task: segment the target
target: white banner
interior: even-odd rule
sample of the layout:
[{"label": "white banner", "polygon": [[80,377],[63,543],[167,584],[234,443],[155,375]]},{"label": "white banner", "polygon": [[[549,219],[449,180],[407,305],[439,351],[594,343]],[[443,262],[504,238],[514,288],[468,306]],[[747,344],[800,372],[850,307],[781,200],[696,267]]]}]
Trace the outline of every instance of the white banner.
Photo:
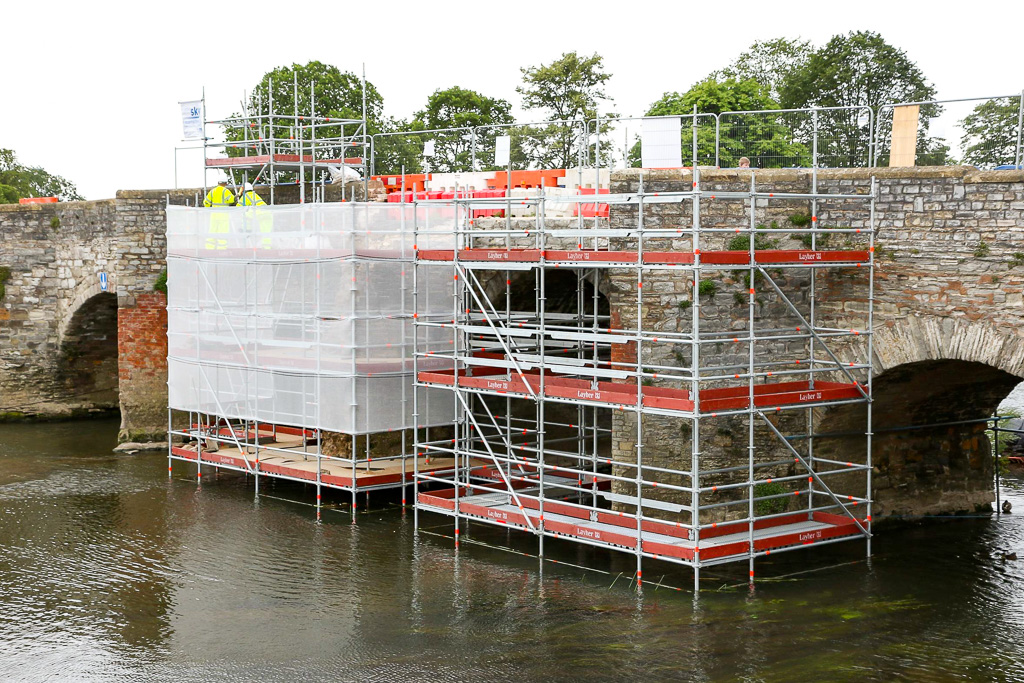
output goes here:
[{"label": "white banner", "polygon": [[681,145],[681,119],[677,117],[670,118],[643,119],[641,133],[641,164],[643,168],[673,168],[682,166]]},{"label": "white banner", "polygon": [[431,157],[435,156],[435,140],[427,140],[424,145],[423,156],[426,157]]},{"label": "white banner", "polygon": [[497,136],[495,139],[495,155],[494,164],[497,166],[508,166],[510,159],[510,136]]},{"label": "white banner", "polygon": [[184,140],[198,140],[203,138],[203,121],[202,100],[195,101],[179,102],[181,109],[183,132]]}]

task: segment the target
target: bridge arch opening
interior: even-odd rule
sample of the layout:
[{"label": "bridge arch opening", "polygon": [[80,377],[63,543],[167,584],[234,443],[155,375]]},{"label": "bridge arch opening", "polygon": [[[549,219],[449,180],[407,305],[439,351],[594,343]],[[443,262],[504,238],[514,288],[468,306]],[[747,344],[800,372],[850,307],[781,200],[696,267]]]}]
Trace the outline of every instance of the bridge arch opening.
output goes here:
[{"label": "bridge arch opening", "polygon": [[118,307],[116,294],[101,292],[85,300],[72,314],[61,341],[58,369],[58,382],[70,401],[86,409],[115,410],[119,406],[118,371]]},{"label": "bridge arch opening", "polygon": [[[892,367],[874,378],[872,481],[875,517],[919,518],[924,516],[988,511],[994,497],[994,462],[984,419],[993,415],[1004,398],[1022,381],[1020,377],[985,363],[952,359],[915,361]],[[853,434],[864,421],[864,406],[852,405],[833,408],[821,416],[815,433],[827,435],[815,444],[816,455],[848,460],[863,452],[864,438]]]},{"label": "bridge arch opening", "polygon": [[[592,315],[594,311],[594,284],[589,276],[580,278],[577,270],[565,269],[563,270],[550,270],[544,273],[544,285],[546,301],[545,309],[546,313]],[[537,270],[511,274],[509,287],[510,310],[522,312],[536,312],[539,286]],[[607,316],[609,312],[609,301],[605,293],[607,278],[602,275],[599,280],[597,290],[597,312],[599,316]],[[499,302],[503,299],[500,294],[495,300]],[[580,306],[580,295],[582,295],[582,310]]]}]

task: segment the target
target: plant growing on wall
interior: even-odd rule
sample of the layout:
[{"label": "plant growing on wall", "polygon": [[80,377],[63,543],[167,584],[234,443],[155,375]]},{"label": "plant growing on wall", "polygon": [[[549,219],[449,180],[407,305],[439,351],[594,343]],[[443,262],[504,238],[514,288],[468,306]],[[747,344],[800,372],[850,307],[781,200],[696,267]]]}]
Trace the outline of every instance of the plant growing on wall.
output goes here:
[{"label": "plant growing on wall", "polygon": [[9,280],[11,273],[10,268],[5,266],[0,266],[0,301],[3,301],[6,293],[5,284]]},{"label": "plant growing on wall", "polygon": [[[765,500],[756,500],[754,504],[755,516],[762,516],[780,513],[786,510],[788,506],[788,502],[786,498],[773,498]],[[763,482],[755,485],[753,488],[754,497],[757,498],[782,494],[787,493],[787,489],[783,484],[776,482]]]},{"label": "plant growing on wall", "polygon": [[162,292],[166,298],[167,294],[167,269],[165,268],[158,276],[153,286],[154,291]]}]

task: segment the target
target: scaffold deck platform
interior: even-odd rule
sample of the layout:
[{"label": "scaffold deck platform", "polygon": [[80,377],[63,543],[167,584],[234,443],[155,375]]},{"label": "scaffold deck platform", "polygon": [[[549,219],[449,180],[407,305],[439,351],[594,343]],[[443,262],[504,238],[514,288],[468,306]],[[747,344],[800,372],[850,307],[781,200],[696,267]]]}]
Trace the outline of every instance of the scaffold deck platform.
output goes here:
[{"label": "scaffold deck platform", "polygon": [[[202,465],[224,468],[235,471],[308,483],[317,483],[317,463],[320,463],[320,484],[325,487],[346,490],[371,490],[381,488],[393,488],[405,482],[411,483],[414,469],[437,476],[449,474],[454,466],[454,459],[449,457],[420,457],[415,464],[411,457],[393,456],[358,461],[318,454],[315,430],[306,430],[305,437],[296,429],[277,426],[261,425],[258,431],[220,428],[214,435],[220,444],[216,451],[197,452],[197,444],[207,440],[197,431],[197,441],[189,445],[175,445],[170,448],[172,457]],[[239,445],[230,445],[237,438]]]},{"label": "scaffold deck platform", "polygon": [[306,154],[262,154],[257,155],[217,158],[206,158],[206,167],[213,168],[257,169],[273,163],[282,170],[292,170],[304,166],[308,167],[312,165],[322,166],[326,165],[333,166],[343,165],[362,166],[363,159],[358,157],[344,158],[316,158],[312,155]]},{"label": "scaffold deck platform", "polygon": [[[486,492],[460,496],[456,502],[454,489],[419,493],[417,501],[421,509],[448,515],[454,514],[458,505],[458,514],[479,521],[526,531],[536,531],[542,525],[548,535],[616,550],[639,551],[645,556],[657,559],[672,558],[686,562],[702,561],[703,565],[745,559],[751,551],[749,529],[746,523],[717,524],[701,530],[699,543],[693,539],[691,531],[678,523],[644,519],[638,549],[636,516],[622,512],[604,511],[595,513],[593,509],[559,501],[557,496],[545,499],[543,516],[536,497],[539,488],[518,490],[520,507],[507,493]],[[800,512],[761,520],[755,523],[753,534],[753,553],[766,555],[789,547],[800,547],[861,534],[865,522],[849,517],[821,512]],[[554,481],[546,486],[558,486]]]}]

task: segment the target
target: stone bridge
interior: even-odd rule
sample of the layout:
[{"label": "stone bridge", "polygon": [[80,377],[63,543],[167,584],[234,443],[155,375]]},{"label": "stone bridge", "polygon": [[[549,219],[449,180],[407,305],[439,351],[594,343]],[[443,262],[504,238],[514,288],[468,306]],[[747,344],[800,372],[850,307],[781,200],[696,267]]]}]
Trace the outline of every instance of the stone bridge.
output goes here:
[{"label": "stone bridge", "polygon": [[[1017,171],[982,172],[966,167],[823,170],[818,174],[821,192],[866,191],[872,175],[878,178],[880,198],[876,208],[878,251],[875,320],[875,485],[880,514],[968,511],[991,501],[991,463],[981,428],[949,426],[925,431],[888,431],[911,425],[987,417],[1024,374],[1024,173]],[[0,277],[5,291],[0,299],[0,414],[7,416],[65,416],[105,410],[120,411],[123,440],[159,436],[166,431],[166,317],[164,296],[152,288],[165,264],[165,204],[194,201],[194,191],[121,191],[114,200],[23,206],[0,206]],[[838,323],[864,310],[863,296],[840,279],[826,282],[821,311]],[[759,187],[808,191],[809,174],[798,170],[762,170],[756,175]],[[689,188],[687,171],[644,172],[648,190]],[[732,291],[725,285],[701,305],[705,314],[729,318],[737,308]],[[703,173],[705,186],[749,188],[749,172],[722,170]],[[636,306],[617,306],[630,285],[613,277],[605,284],[612,311],[626,325]],[[850,409],[820,416],[819,431],[840,433],[857,418]],[[688,290],[665,281],[661,321],[679,317],[678,299]],[[776,202],[758,220],[785,222],[793,212],[808,212],[807,204]],[[824,226],[866,219],[840,206],[818,210]],[[614,175],[613,190],[636,189],[637,170]],[[629,447],[629,427],[618,425],[615,443]],[[745,215],[722,215],[716,221],[745,223]],[[716,446],[728,453],[731,439],[720,433]],[[657,448],[673,451],[678,444],[661,442]],[[669,213],[647,221],[673,219]]]},{"label": "stone bridge", "polygon": [[[48,204],[0,206],[0,274],[7,276],[0,304],[0,412],[8,419],[24,416],[63,417],[106,412],[121,414],[123,440],[159,436],[166,431],[166,315],[164,295],[153,288],[165,265],[165,211],[169,192],[123,191],[110,200]],[[193,193],[171,193],[177,203],[194,197]]]}]

